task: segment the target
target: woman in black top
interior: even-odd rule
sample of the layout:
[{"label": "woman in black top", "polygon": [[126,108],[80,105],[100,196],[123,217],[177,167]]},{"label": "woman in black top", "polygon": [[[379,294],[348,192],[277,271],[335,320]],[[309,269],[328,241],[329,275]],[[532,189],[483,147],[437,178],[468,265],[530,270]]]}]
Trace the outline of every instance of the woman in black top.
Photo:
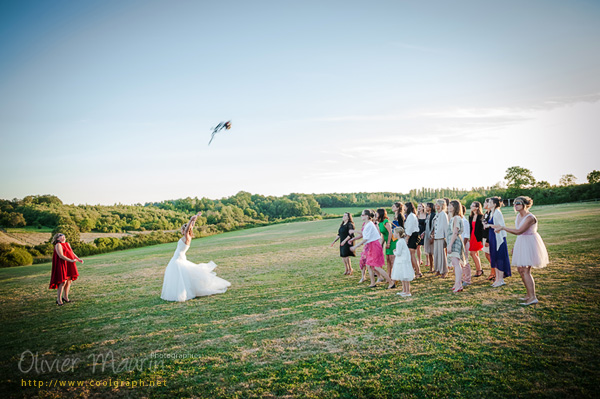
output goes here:
[{"label": "woman in black top", "polygon": [[424,251],[426,255],[427,263],[428,268],[429,266],[429,272],[433,273],[434,262],[433,257],[433,243],[434,241],[432,236],[434,229],[434,224],[433,220],[436,214],[434,204],[429,201],[426,205],[426,213],[427,217],[425,225],[424,238]]},{"label": "woman in black top", "polygon": [[[483,237],[484,241],[484,246],[483,251],[485,254],[487,260],[491,265],[491,260],[489,250],[489,241],[488,243],[489,235],[489,229],[484,229]],[[483,218],[483,224],[487,224],[492,216],[491,212],[489,209],[489,205],[490,199],[486,198],[484,202],[483,207],[486,211]],[[495,281],[495,268],[491,268],[490,276],[489,276],[488,280]]]},{"label": "woman in black top", "polygon": [[354,233],[355,227],[351,214],[346,212],[343,216],[343,220],[338,230],[338,234],[335,240],[331,244],[332,247],[339,239],[340,241],[340,258],[341,256],[345,266],[345,270],[344,275],[352,275],[353,270],[351,264],[350,256],[356,256],[350,249],[351,245],[348,241],[354,237],[353,231]]},{"label": "woman in black top", "polygon": [[425,203],[419,203],[417,210],[417,218],[419,226],[419,234],[420,240],[418,244],[416,254],[418,262],[422,265],[423,264],[422,259],[422,251],[424,243],[424,233],[425,233],[427,217]]}]

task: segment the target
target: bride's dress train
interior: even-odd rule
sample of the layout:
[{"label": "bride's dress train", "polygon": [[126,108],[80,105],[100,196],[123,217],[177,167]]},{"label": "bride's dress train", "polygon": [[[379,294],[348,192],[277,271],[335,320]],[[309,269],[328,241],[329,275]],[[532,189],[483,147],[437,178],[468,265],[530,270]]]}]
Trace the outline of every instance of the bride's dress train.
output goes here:
[{"label": "bride's dress train", "polygon": [[187,260],[186,253],[189,248],[181,238],[178,242],[177,248],[165,271],[161,298],[168,301],[185,301],[198,296],[206,296],[225,292],[231,283],[217,276],[213,270],[218,266],[213,262],[196,264]]}]

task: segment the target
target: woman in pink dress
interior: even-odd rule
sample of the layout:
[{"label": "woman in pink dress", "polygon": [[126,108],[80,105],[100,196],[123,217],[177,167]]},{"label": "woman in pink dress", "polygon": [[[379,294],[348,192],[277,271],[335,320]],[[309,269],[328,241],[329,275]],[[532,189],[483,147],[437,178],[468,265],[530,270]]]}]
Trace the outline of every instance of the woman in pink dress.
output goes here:
[{"label": "woman in pink dress", "polygon": [[[366,262],[368,251],[368,247],[365,247],[361,254],[359,261],[359,265],[361,272],[361,279],[359,280],[359,284],[364,282],[366,279]],[[352,244],[354,240],[359,239],[363,237],[363,232],[367,223],[372,223],[369,221],[363,221],[360,234],[353,230],[349,230],[349,235],[346,239],[342,244],[343,245],[348,244]],[[350,247],[350,251],[354,252],[353,247]]]},{"label": "woman in pink dress", "polygon": [[537,232],[538,225],[537,219],[529,210],[533,204],[533,200],[529,197],[525,196],[520,196],[515,199],[514,204],[515,211],[518,212],[515,222],[515,228],[513,229],[502,226],[493,226],[495,230],[500,229],[517,236],[513,251],[513,255],[511,265],[517,267],[527,291],[526,297],[522,298],[523,302],[519,304],[526,306],[539,303],[535,291],[535,283],[531,272],[531,268],[544,268],[549,263],[549,259],[547,251],[542,239]]},{"label": "woman in pink dress", "polygon": [[[394,284],[387,273],[382,269],[385,264],[385,259],[383,255],[382,238],[379,230],[374,223],[375,213],[370,210],[364,210],[361,215],[361,218],[364,222],[362,234],[363,239],[360,244],[352,246],[351,249],[354,253],[358,247],[365,244],[366,258],[366,268],[368,269],[371,282],[370,288],[376,287],[376,283],[374,277],[374,271],[388,282],[388,288],[395,288]],[[350,241],[354,241],[357,237],[356,237]]]}]

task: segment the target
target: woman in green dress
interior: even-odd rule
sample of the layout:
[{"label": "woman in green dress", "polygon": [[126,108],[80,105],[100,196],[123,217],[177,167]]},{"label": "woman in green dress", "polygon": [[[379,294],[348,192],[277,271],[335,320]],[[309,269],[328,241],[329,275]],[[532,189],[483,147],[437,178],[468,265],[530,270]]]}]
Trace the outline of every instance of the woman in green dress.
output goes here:
[{"label": "woman in green dress", "polygon": [[394,257],[395,241],[392,247],[392,230],[390,221],[388,219],[387,211],[382,208],[379,209],[377,209],[377,217],[378,227],[383,239],[382,247],[384,248],[384,252],[387,266],[387,272],[390,276],[393,267]]}]

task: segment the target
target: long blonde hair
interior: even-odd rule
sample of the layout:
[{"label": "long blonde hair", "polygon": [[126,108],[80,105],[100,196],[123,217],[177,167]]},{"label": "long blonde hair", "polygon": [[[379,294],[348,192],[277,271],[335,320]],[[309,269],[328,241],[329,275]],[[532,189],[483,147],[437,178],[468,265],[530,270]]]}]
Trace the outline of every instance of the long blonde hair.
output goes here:
[{"label": "long blonde hair", "polygon": [[436,202],[437,205],[440,205],[442,211],[447,211],[447,204],[445,200],[443,199],[437,199]]}]

